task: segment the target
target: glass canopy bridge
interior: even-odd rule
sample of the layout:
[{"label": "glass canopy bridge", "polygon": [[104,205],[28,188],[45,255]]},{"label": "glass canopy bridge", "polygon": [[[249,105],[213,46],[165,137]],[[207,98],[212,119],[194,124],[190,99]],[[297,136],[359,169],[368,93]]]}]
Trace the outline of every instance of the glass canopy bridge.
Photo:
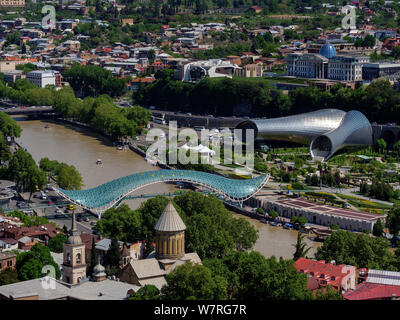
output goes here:
[{"label": "glass canopy bridge", "polygon": [[241,207],[243,202],[250,198],[260,191],[268,181],[270,176],[267,174],[251,179],[240,180],[227,178],[217,175],[203,172],[188,170],[169,170],[164,169],[160,170],[137,173],[117,179],[111,181],[93,188],[84,190],[66,190],[54,187],[54,191],[63,198],[94,213],[100,218],[103,212],[112,207],[117,206],[134,192],[149,185],[165,182],[184,182],[199,185],[208,189],[218,196],[233,202],[239,203]]}]

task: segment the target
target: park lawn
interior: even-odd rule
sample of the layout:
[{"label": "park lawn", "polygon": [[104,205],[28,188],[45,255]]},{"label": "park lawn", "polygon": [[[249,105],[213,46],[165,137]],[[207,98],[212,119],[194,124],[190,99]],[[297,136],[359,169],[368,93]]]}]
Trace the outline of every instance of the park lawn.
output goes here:
[{"label": "park lawn", "polygon": [[341,194],[336,194],[341,198],[347,200],[350,204],[358,208],[373,209],[389,209],[393,206],[366,200],[354,196],[350,196]]}]

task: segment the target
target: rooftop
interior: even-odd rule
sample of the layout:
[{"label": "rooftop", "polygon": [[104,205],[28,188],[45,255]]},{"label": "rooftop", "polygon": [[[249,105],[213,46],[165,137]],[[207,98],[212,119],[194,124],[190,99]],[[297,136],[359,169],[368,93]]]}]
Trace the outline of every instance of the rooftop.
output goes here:
[{"label": "rooftop", "polygon": [[0,296],[13,299],[25,297],[27,296],[38,295],[39,300],[52,300],[69,297],[82,300],[123,300],[127,298],[128,291],[132,290],[136,291],[140,288],[137,286],[122,282],[107,279],[99,282],[87,281],[75,286],[71,286],[55,279],[55,289],[49,290],[45,285],[47,282],[45,277],[16,283],[0,287]]},{"label": "rooftop", "polygon": [[169,232],[178,231],[182,231],[186,229],[186,227],[184,223],[173,205],[171,201],[169,201],[162,214],[156,224],[154,228],[157,231],[164,231]]},{"label": "rooftop", "polygon": [[16,257],[16,255],[12,253],[6,252],[0,252],[0,260],[8,259],[14,257]]}]

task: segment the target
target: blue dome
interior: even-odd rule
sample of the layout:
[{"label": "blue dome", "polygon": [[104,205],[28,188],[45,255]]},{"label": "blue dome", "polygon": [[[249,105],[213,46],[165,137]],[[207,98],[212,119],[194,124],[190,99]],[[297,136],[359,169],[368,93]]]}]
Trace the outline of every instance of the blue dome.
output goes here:
[{"label": "blue dome", "polygon": [[328,59],[333,57],[336,56],[336,51],[333,45],[329,43],[327,43],[323,45],[320,50],[319,53],[320,54]]}]

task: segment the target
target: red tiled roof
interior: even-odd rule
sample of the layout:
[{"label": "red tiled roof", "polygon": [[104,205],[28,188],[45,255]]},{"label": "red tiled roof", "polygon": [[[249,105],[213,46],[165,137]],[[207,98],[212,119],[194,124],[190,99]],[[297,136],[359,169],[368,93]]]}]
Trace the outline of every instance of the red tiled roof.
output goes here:
[{"label": "red tiled roof", "polygon": [[307,289],[311,291],[315,290],[319,288],[319,283],[317,279],[313,277],[308,277],[307,280]]},{"label": "red tiled roof", "polygon": [[398,298],[400,295],[400,286],[371,283],[363,282],[357,286],[354,290],[349,291],[344,294],[343,293],[343,297],[348,300],[374,300],[379,299],[390,298],[395,294]]},{"label": "red tiled roof", "polygon": [[36,237],[42,235],[46,235],[50,238],[56,236],[57,232],[56,228],[53,225],[49,224],[45,224],[40,226],[20,227],[15,227],[5,230],[7,237],[11,237],[17,240],[25,236],[32,237]]},{"label": "red tiled roof", "polygon": [[10,238],[0,238],[0,240],[8,244],[13,245],[18,243],[18,241],[14,239]]},{"label": "red tiled roof", "polygon": [[133,82],[149,83],[150,83],[156,80],[154,79],[156,78],[136,78],[131,81]]},{"label": "red tiled roof", "polygon": [[311,260],[304,258],[300,258],[294,263],[297,271],[308,274],[317,279],[321,285],[321,281],[327,281],[323,284],[339,287],[337,288],[341,288],[342,278],[347,275],[351,271],[343,272],[344,264],[340,265],[335,265],[327,262],[326,264],[324,260],[319,261]]},{"label": "red tiled roof", "polygon": [[95,243],[98,243],[96,242],[100,241],[100,237],[92,234],[88,234],[84,232],[82,232],[80,236],[81,236],[82,242],[84,243],[87,250],[91,250],[92,248],[92,244],[93,238],[95,239]]}]

